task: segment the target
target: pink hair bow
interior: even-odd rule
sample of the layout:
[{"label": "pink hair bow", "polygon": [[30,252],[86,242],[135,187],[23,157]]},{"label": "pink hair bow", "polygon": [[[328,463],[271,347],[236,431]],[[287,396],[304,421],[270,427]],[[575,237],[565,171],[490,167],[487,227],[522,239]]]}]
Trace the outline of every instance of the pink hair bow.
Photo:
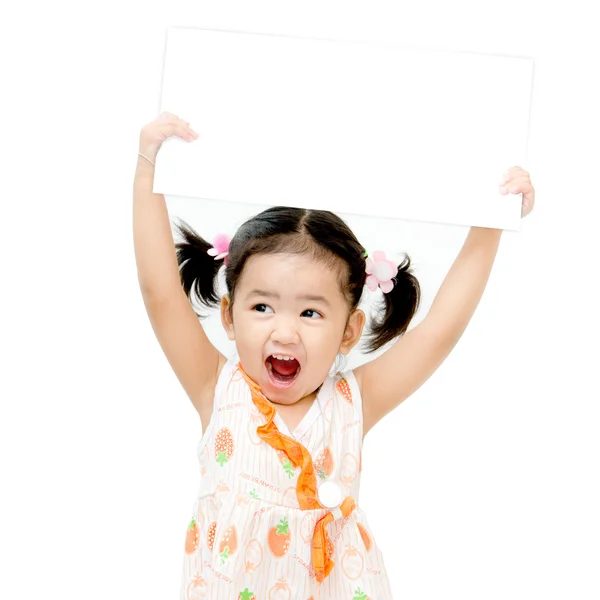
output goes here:
[{"label": "pink hair bow", "polygon": [[213,247],[207,250],[207,253],[212,256],[217,260],[224,258],[225,260],[225,264],[227,264],[227,257],[229,253],[229,249],[230,241],[229,237],[225,234],[217,234],[213,240]]},{"label": "pink hair bow", "polygon": [[366,274],[367,272],[366,285],[370,291],[376,291],[379,285],[383,293],[388,293],[393,289],[394,283],[392,279],[398,272],[398,267],[392,261],[388,259],[383,251],[378,250],[373,253],[373,259],[369,258],[366,259]]}]

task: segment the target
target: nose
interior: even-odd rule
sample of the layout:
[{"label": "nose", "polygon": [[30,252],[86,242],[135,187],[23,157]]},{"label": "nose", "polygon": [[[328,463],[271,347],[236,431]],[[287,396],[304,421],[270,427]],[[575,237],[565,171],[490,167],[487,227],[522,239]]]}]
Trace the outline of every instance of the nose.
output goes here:
[{"label": "nose", "polygon": [[272,341],[282,344],[294,344],[299,342],[299,337],[297,327],[297,323],[295,319],[291,317],[287,317],[279,314],[278,317],[274,320],[274,324],[271,336]]}]

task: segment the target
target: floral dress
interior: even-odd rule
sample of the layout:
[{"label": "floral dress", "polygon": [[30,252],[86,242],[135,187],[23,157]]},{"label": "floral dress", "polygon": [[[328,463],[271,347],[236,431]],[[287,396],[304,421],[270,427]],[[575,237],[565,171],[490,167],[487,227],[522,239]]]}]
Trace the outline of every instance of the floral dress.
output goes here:
[{"label": "floral dress", "polygon": [[[194,504],[186,533],[180,600],[210,599],[215,600],[386,600],[392,597],[383,559],[363,512],[357,505],[361,467],[362,413],[360,393],[352,371],[329,376],[318,391],[316,399],[299,425],[291,432],[255,382],[246,374],[240,363],[230,359],[223,368],[216,386],[213,413],[197,449],[201,474],[198,498]],[[341,505],[329,509],[319,502],[319,488],[328,481],[334,482],[340,491]]]}]

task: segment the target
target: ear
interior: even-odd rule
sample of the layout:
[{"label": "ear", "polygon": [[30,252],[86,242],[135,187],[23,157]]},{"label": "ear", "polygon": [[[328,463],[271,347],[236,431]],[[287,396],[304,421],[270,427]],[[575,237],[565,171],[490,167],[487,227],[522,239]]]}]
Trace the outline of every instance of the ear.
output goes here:
[{"label": "ear", "polygon": [[221,303],[221,318],[222,324],[225,330],[230,341],[234,341],[235,339],[231,306],[229,294],[223,296]]},{"label": "ear", "polygon": [[345,331],[338,352],[347,355],[353,347],[357,344],[361,337],[366,320],[364,311],[356,308],[350,315],[347,322]]}]

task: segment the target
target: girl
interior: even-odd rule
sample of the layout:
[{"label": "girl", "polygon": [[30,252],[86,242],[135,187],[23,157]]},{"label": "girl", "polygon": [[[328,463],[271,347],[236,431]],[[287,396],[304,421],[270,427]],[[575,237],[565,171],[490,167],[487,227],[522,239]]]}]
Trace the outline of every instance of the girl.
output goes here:
[{"label": "girl", "polygon": [[[201,476],[200,491],[186,532],[180,600],[210,598],[233,599],[386,599],[392,597],[383,559],[358,501],[362,440],[371,428],[423,384],[449,354],[468,324],[486,286],[502,231],[472,227],[462,249],[444,281],[425,320],[405,334],[419,303],[420,286],[410,269],[409,257],[398,267],[378,251],[370,257],[346,224],[331,212],[274,206],[242,224],[231,240],[218,235],[212,246],[184,223],[178,228],[184,239],[174,247],[164,196],[152,193],[154,161],[162,141],[174,135],[190,142],[200,136],[178,117],[165,113],[142,129],[134,188],[134,242],[139,281],[148,314],[160,345],[200,417],[204,433],[198,448]],[[193,292],[206,307],[220,305],[222,323],[230,340],[235,341],[238,358],[229,360],[210,343],[191,305]],[[385,353],[353,370],[330,373],[331,366],[361,340],[364,331],[370,352],[396,340]],[[505,173],[500,192],[523,193],[522,217],[533,209],[534,191],[527,172],[515,166]],[[365,287],[384,296],[381,314],[367,325],[364,312],[357,308]],[[219,300],[215,287],[220,269],[224,270],[227,294]]]}]

